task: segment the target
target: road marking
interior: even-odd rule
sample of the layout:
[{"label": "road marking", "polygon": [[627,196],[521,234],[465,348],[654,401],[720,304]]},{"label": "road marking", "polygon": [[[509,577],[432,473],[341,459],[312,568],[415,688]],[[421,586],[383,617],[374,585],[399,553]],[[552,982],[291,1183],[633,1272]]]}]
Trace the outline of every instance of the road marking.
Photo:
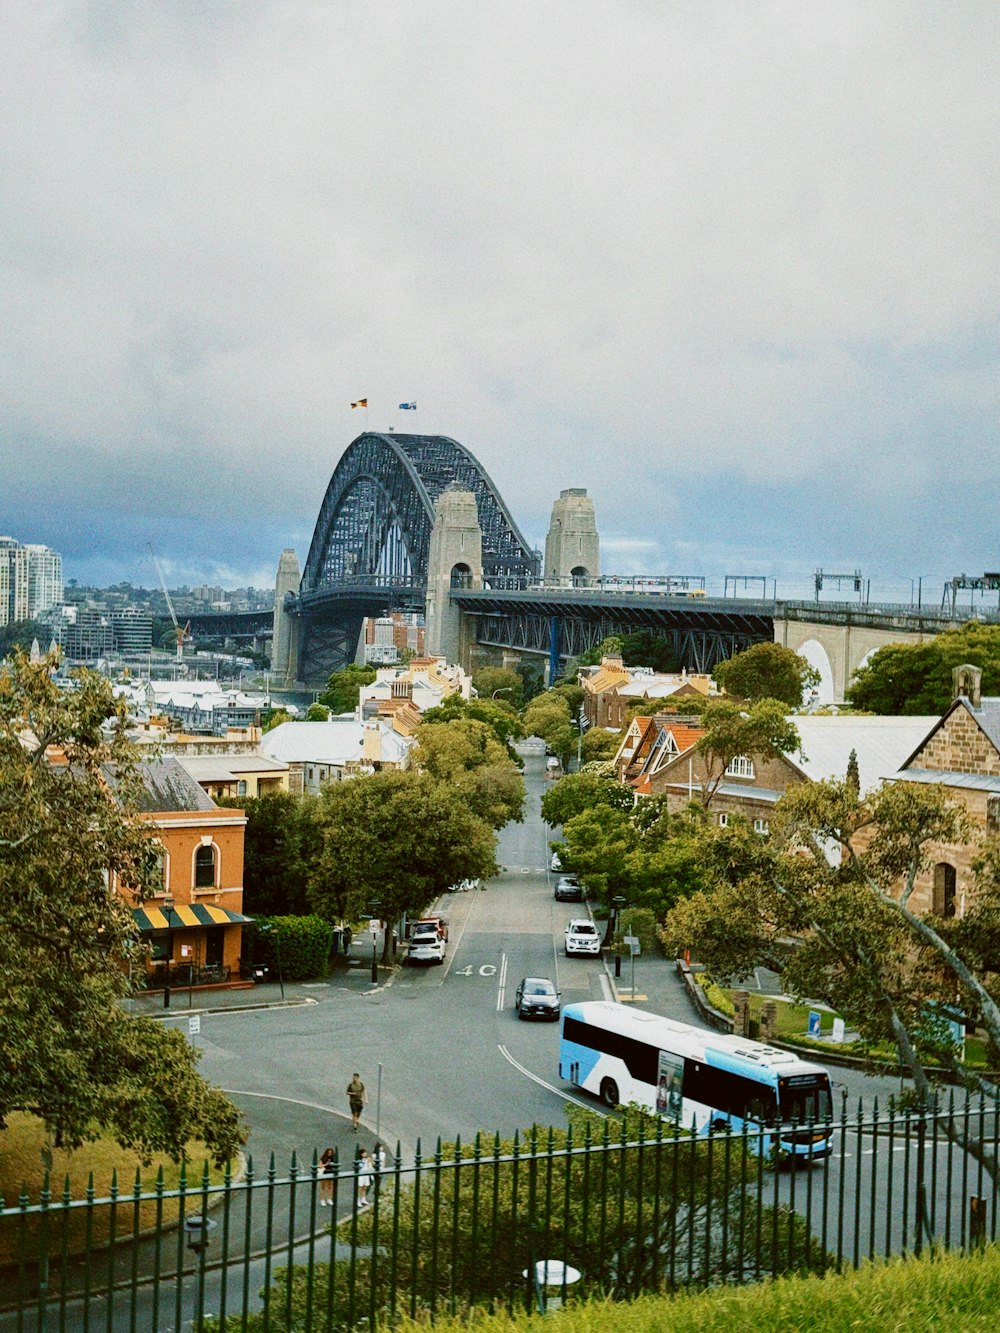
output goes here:
[{"label": "road marking", "polygon": [[547,1082],[533,1073],[515,1059],[504,1045],[499,1045],[498,1049],[504,1058],[519,1072],[529,1079],[545,1089],[552,1092],[566,1101],[570,1101],[586,1110],[595,1111],[603,1116],[605,1113],[590,1103],[586,1103]]},{"label": "road marking", "polygon": [[483,977],[491,977],[497,973],[497,969],[496,965],[488,964],[480,965],[479,971],[479,975]]},{"label": "road marking", "polygon": [[605,1001],[614,1002],[614,994],[610,980],[606,974],[602,971],[599,975],[599,980]]},{"label": "road marking", "polygon": [[504,1006],[504,1001],[505,987],[507,972],[507,956],[505,952],[501,954],[500,972],[499,976],[497,1002],[497,1012],[501,1011]]}]

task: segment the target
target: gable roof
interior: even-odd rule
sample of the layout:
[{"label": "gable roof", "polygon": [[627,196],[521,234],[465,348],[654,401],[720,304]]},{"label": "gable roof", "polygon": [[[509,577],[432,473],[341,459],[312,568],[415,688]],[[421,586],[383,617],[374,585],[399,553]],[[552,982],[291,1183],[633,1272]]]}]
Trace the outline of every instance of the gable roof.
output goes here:
[{"label": "gable roof", "polygon": [[801,747],[799,752],[786,752],[785,758],[807,778],[813,781],[845,778],[851,750],[856,750],[861,793],[865,794],[898,771],[907,755],[912,757],[939,720],[933,716],[899,717],[867,717],[848,715],[804,715],[791,716],[788,720],[794,724],[799,732]]},{"label": "gable roof", "polygon": [[977,709],[966,696],[959,696],[941,717],[934,719],[934,724],[919,741],[914,749],[900,766],[901,770],[907,768],[926,745],[959,709],[963,708],[967,711],[996,750],[1000,753],[1000,696],[983,696]]},{"label": "gable roof", "polygon": [[[138,799],[138,809],[144,813],[213,811],[218,808],[194,778],[187,772],[178,759],[171,757],[160,757],[141,760],[137,767],[143,790]],[[111,788],[117,787],[117,775],[114,764],[102,765],[102,772]]]}]

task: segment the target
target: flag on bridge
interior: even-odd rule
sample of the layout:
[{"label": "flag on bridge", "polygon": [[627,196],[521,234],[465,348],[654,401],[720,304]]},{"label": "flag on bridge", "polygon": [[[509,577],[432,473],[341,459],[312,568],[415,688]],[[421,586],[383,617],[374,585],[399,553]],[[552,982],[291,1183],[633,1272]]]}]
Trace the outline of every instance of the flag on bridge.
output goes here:
[{"label": "flag on bridge", "polygon": [[351,409],[359,408],[363,408],[367,409],[368,405],[368,401],[367,397],[351,403]]},{"label": "flag on bridge", "polygon": [[399,410],[417,410],[417,406],[416,402],[405,402],[399,404]]}]

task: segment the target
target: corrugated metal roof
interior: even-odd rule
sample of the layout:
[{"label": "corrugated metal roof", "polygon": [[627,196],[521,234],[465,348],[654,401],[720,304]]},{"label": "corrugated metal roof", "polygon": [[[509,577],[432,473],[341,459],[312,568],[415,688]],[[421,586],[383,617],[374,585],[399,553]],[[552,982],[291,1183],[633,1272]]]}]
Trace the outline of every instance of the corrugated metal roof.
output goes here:
[{"label": "corrugated metal roof", "polygon": [[785,755],[801,772],[813,781],[845,778],[851,750],[856,750],[862,794],[868,792],[889,776],[895,774],[939,720],[936,716],[898,717],[881,717],[796,715],[789,718],[799,732],[802,753],[789,752]]},{"label": "corrugated metal roof", "polygon": [[[324,722],[291,722],[283,723],[269,731],[262,738],[261,749],[271,757],[289,763],[311,763],[339,765],[362,758],[365,724],[349,719]],[[383,761],[394,762],[404,754],[410,746],[410,739],[395,732],[387,725],[382,730]]]},{"label": "corrugated metal roof", "polygon": [[[142,760],[137,767],[144,790],[138,801],[138,808],[145,813],[178,812],[218,809],[214,803],[176,758],[169,757]],[[117,786],[116,772],[113,765],[105,765],[101,767],[110,785]]]},{"label": "corrugated metal roof", "polygon": [[908,768],[889,776],[892,781],[909,781],[969,789],[976,789],[992,792],[1000,792],[1000,776],[967,773],[955,771]]}]

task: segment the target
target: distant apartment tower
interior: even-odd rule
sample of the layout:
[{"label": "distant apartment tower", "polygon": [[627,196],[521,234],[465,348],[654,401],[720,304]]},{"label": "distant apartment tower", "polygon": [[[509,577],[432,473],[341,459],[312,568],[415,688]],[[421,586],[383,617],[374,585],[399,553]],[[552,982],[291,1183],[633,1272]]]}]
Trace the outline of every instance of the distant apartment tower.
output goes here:
[{"label": "distant apartment tower", "polygon": [[36,617],[62,603],[64,592],[61,556],[44,545],[22,544],[10,536],[0,536],[0,625]]},{"label": "distant apartment tower", "polygon": [[363,632],[366,662],[377,665],[390,665],[400,660],[402,654],[407,650],[411,656],[424,657],[426,628],[416,615],[396,612],[383,617],[365,619]]},{"label": "distant apartment tower", "polygon": [[136,607],[126,607],[110,612],[110,621],[115,650],[127,654],[147,654],[152,649],[152,612]]},{"label": "distant apartment tower", "polygon": [[93,662],[114,652],[114,633],[107,613],[97,608],[80,606],[73,608],[75,614],[73,620],[65,625],[62,632],[62,645],[65,656],[69,661],[84,662]]}]

